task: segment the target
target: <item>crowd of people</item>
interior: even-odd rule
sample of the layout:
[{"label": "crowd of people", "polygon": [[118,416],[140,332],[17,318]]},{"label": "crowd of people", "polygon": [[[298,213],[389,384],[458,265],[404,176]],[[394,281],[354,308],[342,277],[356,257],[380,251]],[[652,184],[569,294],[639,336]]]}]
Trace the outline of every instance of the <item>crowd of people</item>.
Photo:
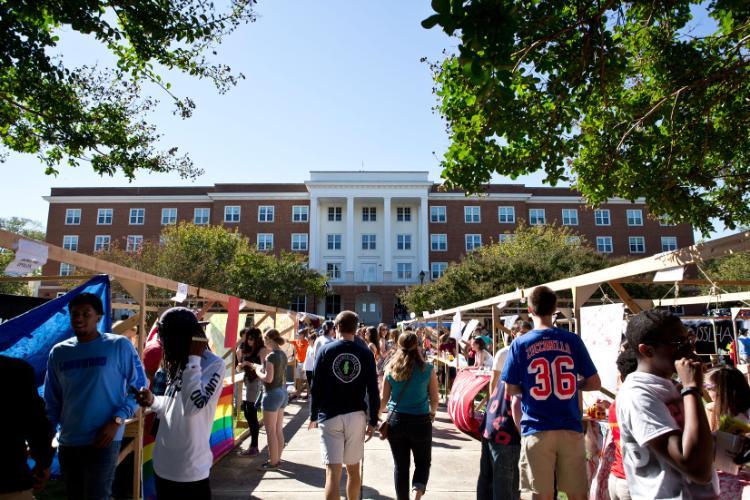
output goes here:
[{"label": "crowd of people", "polygon": [[[528,300],[530,321],[516,321],[503,347],[490,354],[493,339],[480,329],[463,347],[446,332],[363,325],[354,312],[344,311],[318,328],[304,327],[290,342],[275,329],[243,328],[236,351],[236,371],[243,374],[242,409],[250,431],[249,444],[238,453],[250,457],[260,455],[260,411],[267,442],[267,460],[257,467],[263,472],[280,468],[285,445],[283,419],[290,397],[287,387],[287,366],[293,364],[293,396],[309,400],[309,429],[319,433],[326,499],[340,499],[339,483],[346,468],[346,498],[360,498],[365,442],[377,434],[389,444],[393,459],[393,486],[396,499],[420,498],[427,493],[432,459],[433,422],[439,405],[439,383],[450,384],[456,368],[440,374],[427,355],[465,356],[468,367],[490,372],[486,406],[480,430],[481,440],[476,499],[555,498],[562,491],[572,500],[592,497],[585,445],[581,393],[599,391],[602,381],[581,337],[555,325],[558,298],[550,288],[536,287]],[[157,336],[141,359],[128,338],[98,331],[97,326],[104,312],[100,298],[84,292],[70,300],[69,313],[75,335],[51,348],[42,398],[37,393],[33,370],[24,361],[0,357],[0,376],[12,381],[11,399],[21,411],[0,416],[2,427],[18,430],[4,435],[0,457],[0,499],[28,499],[46,483],[54,454],[53,437],[57,434],[57,452],[68,499],[109,499],[123,439],[124,423],[141,407],[155,413],[153,463],[158,499],[211,498],[209,474],[214,459],[208,442],[226,370],[224,361],[212,352],[198,314],[184,307],[169,308],[156,322]],[[724,420],[750,426],[750,392],[747,376],[731,366],[707,367],[695,353],[693,342],[678,316],[652,309],[630,317],[617,363],[620,380],[615,400],[608,404],[606,416],[611,432],[612,461],[606,463],[606,496],[613,500],[730,498],[720,488],[712,434],[723,430]]]}]

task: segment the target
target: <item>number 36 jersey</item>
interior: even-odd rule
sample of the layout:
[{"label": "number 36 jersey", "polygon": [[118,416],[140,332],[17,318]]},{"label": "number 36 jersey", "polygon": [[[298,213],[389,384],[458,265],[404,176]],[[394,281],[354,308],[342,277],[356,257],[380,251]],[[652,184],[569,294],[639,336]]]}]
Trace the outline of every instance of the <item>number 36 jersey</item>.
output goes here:
[{"label": "number 36 jersey", "polygon": [[557,328],[533,330],[516,339],[511,345],[508,357],[501,377],[503,381],[522,387],[522,412],[521,428],[523,435],[552,430],[567,430],[582,432],[581,414],[578,401],[578,376],[585,378],[593,376],[597,371],[583,342],[576,334]]}]

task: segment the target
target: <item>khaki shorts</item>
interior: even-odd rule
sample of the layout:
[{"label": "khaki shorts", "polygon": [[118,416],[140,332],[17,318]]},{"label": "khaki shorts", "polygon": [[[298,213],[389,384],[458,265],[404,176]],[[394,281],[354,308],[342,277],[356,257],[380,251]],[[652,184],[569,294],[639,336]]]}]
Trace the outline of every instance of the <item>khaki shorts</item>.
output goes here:
[{"label": "khaki shorts", "polygon": [[358,411],[336,416],[319,423],[322,461],[324,465],[337,464],[352,465],[360,462],[364,455],[364,441],[366,432],[367,418],[364,411]]},{"label": "khaki shorts", "polygon": [[531,498],[533,494],[544,495],[552,495],[554,491],[555,474],[557,476],[557,489],[568,494],[588,494],[588,486],[584,442],[584,437],[582,433],[566,430],[554,430],[535,433],[522,438],[521,458],[519,458],[521,498]]}]

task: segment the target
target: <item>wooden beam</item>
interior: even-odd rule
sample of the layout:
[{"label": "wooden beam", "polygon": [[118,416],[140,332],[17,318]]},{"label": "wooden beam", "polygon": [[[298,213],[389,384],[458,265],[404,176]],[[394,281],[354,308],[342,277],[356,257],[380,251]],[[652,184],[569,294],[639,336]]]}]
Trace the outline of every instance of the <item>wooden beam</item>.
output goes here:
[{"label": "wooden beam", "polygon": [[637,304],[627,292],[623,286],[618,282],[607,282],[612,288],[618,296],[626,305],[632,314],[637,314],[642,311],[641,307]]},{"label": "wooden beam", "polygon": [[[750,280],[714,280],[713,282],[706,279],[682,279],[677,282],[684,285],[709,286],[713,284],[721,286],[750,286]],[[673,283],[673,281],[655,281],[647,279],[625,278],[616,281],[620,283],[651,285],[662,285],[666,283]]]},{"label": "wooden beam", "polygon": [[270,315],[269,311],[268,313],[267,311],[260,319],[260,320],[254,322],[254,326],[257,327],[263,323]]},{"label": "wooden beam", "polygon": [[127,331],[132,329],[140,324],[140,315],[134,315],[124,320],[121,321],[112,327],[112,333],[122,335]]},{"label": "wooden beam", "polygon": [[[556,291],[572,289],[583,286],[621,280],[629,277],[651,272],[682,266],[744,251],[750,250],[750,230],[673,251],[662,253],[573,277],[554,281],[544,284]],[[458,311],[466,311],[505,302],[516,301],[529,295],[534,287],[530,287],[468,304],[441,311],[442,315],[451,315]],[[434,313],[427,318],[436,317]]]},{"label": "wooden beam", "polygon": [[17,282],[50,281],[83,281],[91,279],[97,276],[96,274],[90,274],[88,275],[43,275],[21,276],[16,277],[14,276],[0,276],[0,282]]},{"label": "wooden beam", "polygon": [[[140,310],[140,304],[120,303],[112,303],[112,309]],[[159,308],[152,306],[147,306],[145,311],[152,312],[158,312]]]},{"label": "wooden beam", "polygon": [[691,297],[686,297],[662,299],[635,299],[635,302],[642,307],[648,309],[657,307],[677,306],[699,304],[720,303],[746,301],[750,303],[750,291],[738,292],[713,295],[707,295]]}]

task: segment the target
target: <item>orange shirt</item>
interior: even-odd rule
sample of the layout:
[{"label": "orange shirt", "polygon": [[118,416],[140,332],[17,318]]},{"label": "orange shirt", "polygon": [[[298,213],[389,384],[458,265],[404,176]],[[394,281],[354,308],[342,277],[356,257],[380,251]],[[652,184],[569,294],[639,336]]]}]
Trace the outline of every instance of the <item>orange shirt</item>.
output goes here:
[{"label": "orange shirt", "polygon": [[291,344],[295,346],[296,355],[295,355],[298,363],[304,363],[306,356],[309,343],[306,339],[300,339],[291,341]]}]

